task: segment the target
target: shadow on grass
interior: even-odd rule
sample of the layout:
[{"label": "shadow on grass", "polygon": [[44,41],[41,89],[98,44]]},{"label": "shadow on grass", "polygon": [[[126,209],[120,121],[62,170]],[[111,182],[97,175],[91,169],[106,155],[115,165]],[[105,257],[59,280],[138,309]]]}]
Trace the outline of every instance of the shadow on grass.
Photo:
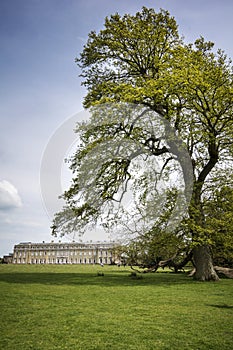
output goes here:
[{"label": "shadow on grass", "polygon": [[124,286],[131,286],[135,285],[139,286],[150,285],[165,285],[167,286],[175,284],[185,284],[194,283],[192,279],[185,274],[163,273],[146,274],[138,275],[142,278],[132,278],[129,271],[124,271],[124,273],[118,272],[104,272],[104,276],[98,275],[98,272],[92,273],[88,272],[80,273],[66,273],[38,272],[30,273],[32,272],[2,273],[0,275],[0,282],[26,284],[34,284],[57,285],[88,285],[117,286],[123,285]]},{"label": "shadow on grass", "polygon": [[223,304],[215,304],[217,305],[213,304],[209,304],[208,306],[209,306],[222,309],[232,309],[233,311],[233,305]]}]

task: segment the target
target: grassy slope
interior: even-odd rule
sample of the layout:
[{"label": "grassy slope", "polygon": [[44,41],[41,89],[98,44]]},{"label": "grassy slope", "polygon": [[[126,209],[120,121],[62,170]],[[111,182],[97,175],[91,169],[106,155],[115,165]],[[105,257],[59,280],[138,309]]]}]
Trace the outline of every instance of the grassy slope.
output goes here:
[{"label": "grassy slope", "polygon": [[[194,282],[183,274],[160,273],[143,275],[143,279],[134,279],[129,276],[132,271],[128,268],[89,266],[24,266],[0,265],[0,308],[1,312],[0,335],[0,349],[46,350],[68,349],[83,350],[100,349],[177,350],[217,349],[226,350],[233,348],[233,280],[224,279],[217,283],[208,283]],[[98,271],[104,272],[104,276],[97,276]]]}]

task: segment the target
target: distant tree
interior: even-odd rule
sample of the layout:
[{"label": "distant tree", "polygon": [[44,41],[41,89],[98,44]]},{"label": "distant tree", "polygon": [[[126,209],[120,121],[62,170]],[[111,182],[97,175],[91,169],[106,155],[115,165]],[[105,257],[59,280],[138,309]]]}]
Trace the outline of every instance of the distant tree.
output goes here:
[{"label": "distant tree", "polygon": [[212,249],[213,255],[214,264],[220,266],[233,267],[233,187],[227,185],[223,185],[222,187],[215,189],[211,200],[208,200],[204,208],[205,211],[207,227],[209,228],[209,238]]},{"label": "distant tree", "polygon": [[190,245],[183,239],[183,237],[170,232],[162,232],[157,229],[154,233],[152,229],[152,231],[136,240],[137,241],[132,241],[129,245],[125,246],[125,252],[128,257],[127,261],[130,266],[136,265],[147,269],[151,272],[156,272],[159,268],[163,268],[167,267],[174,270],[174,272],[178,272],[180,270],[184,270],[185,265],[191,261],[192,257]]},{"label": "distant tree", "polygon": [[[80,134],[81,143],[72,159],[71,168],[74,173],[73,185],[63,194],[68,206],[62,212],[57,214],[54,220],[53,233],[66,232],[75,228],[85,227],[91,223],[95,224],[103,213],[103,208],[108,204],[114,202],[114,194],[121,192],[125,195],[127,188],[127,181],[132,183],[134,179],[131,168],[136,159],[140,158],[141,171],[145,168],[149,159],[159,159],[162,165],[158,173],[174,171],[173,161],[178,159],[183,173],[186,192],[192,179],[194,186],[187,216],[187,223],[193,246],[192,250],[194,263],[196,268],[195,279],[200,280],[219,280],[213,266],[209,238],[209,226],[203,209],[204,203],[204,193],[214,176],[232,166],[233,144],[233,127],[232,123],[233,101],[232,66],[223,51],[213,51],[213,43],[205,41],[202,37],[196,40],[194,44],[185,44],[179,36],[176,20],[166,11],[162,10],[156,14],[154,10],[143,7],[142,11],[132,15],[113,15],[105,19],[105,28],[98,33],[90,32],[88,41],[76,63],[81,67],[87,93],[84,103],[85,108],[108,103],[127,103],[145,106],[134,118],[113,117],[115,107],[109,107],[107,121],[103,122],[103,115],[94,111],[93,116],[88,123],[79,125],[76,131]],[[138,146],[128,148],[122,156],[113,154],[105,159],[101,151],[101,145],[114,142],[122,142],[126,140]],[[152,200],[149,194],[153,184],[152,173],[153,166],[151,162],[148,170],[137,184],[142,189],[141,205]],[[160,126],[152,119],[153,128],[149,129],[146,125],[144,110],[149,110],[168,122],[173,129],[164,131],[166,137],[162,141],[159,132]],[[98,145],[102,167],[93,169],[92,150]],[[185,145],[191,160],[191,173],[187,171],[186,162],[181,158],[180,149]],[[89,176],[84,180],[83,172],[86,167],[85,163],[90,165]],[[139,150],[138,145],[144,148],[149,156],[143,158]],[[184,143],[179,146],[174,142],[176,136]],[[94,194],[91,194],[90,187],[94,188]]]}]

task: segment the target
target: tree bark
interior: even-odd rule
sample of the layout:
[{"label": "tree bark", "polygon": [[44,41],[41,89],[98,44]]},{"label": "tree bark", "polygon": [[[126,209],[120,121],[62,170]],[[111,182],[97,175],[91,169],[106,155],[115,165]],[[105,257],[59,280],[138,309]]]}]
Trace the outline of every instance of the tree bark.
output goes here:
[{"label": "tree bark", "polygon": [[233,268],[228,268],[224,267],[214,266],[215,271],[221,275],[221,274],[228,278],[229,278],[233,279]]},{"label": "tree bark", "polygon": [[211,255],[210,248],[206,245],[202,246],[198,246],[194,248],[193,253],[193,257],[196,270],[193,278],[199,281],[216,281],[220,280],[214,268]]}]

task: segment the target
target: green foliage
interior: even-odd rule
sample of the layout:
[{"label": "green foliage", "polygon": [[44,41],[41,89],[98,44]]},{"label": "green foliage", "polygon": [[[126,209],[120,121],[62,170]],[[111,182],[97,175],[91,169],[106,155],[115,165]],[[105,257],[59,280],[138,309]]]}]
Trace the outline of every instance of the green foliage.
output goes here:
[{"label": "green foliage", "polygon": [[222,186],[224,187],[215,190],[213,196],[210,200],[206,202],[205,209],[207,225],[210,231],[210,237],[212,245],[213,255],[215,265],[233,267],[233,188],[228,186]]},{"label": "green foliage", "polygon": [[77,61],[82,69],[82,75],[85,79],[84,84],[88,90],[88,94],[85,100],[85,106],[87,107],[97,102],[103,103],[116,101],[137,102],[142,102],[143,95],[147,99],[148,94],[155,99],[160,100],[160,94],[163,94],[163,90],[162,79],[157,80],[161,72],[166,72],[167,64],[170,55],[173,49],[180,41],[175,20],[171,17],[167,11],[162,10],[157,15],[153,9],[144,8],[134,16],[128,15],[121,17],[119,14],[113,15],[105,20],[105,28],[98,33],[92,32],[89,35],[89,39],[80,57]]},{"label": "green foliage", "polygon": [[138,265],[145,268],[155,268],[160,261],[169,259],[177,255],[176,260],[177,264],[181,258],[181,254],[188,250],[187,245],[182,237],[177,236],[173,233],[164,231],[164,232],[154,229],[149,232],[143,236],[140,236],[135,242],[131,242],[128,246],[125,247],[125,253],[127,257],[127,263],[130,265]]}]

